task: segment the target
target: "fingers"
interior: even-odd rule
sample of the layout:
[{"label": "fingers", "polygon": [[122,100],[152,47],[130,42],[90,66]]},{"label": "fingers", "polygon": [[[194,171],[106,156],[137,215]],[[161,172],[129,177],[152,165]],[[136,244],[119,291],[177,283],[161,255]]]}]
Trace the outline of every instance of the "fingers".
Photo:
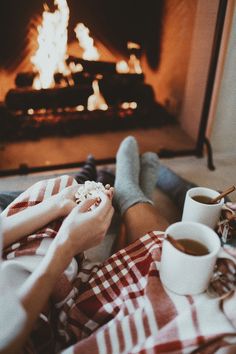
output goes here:
[{"label": "fingers", "polygon": [[107,195],[105,193],[101,192],[99,195],[101,200],[100,204],[98,205],[96,209],[93,210],[93,212],[100,215],[100,217],[105,217],[108,212],[109,212],[112,207],[111,201]]},{"label": "fingers", "polygon": [[[104,194],[103,192],[99,193],[100,202],[98,204],[98,198],[91,198],[87,199],[79,204],[77,209],[78,211],[83,213],[84,212],[91,211],[94,215],[98,214],[101,218],[105,217],[109,213],[111,209],[113,209],[111,202],[112,196],[113,194],[113,190],[105,192]],[[96,208],[95,208],[91,210],[89,209],[95,204],[96,204]],[[111,210],[112,214],[113,216],[113,210],[112,212]]]},{"label": "fingers", "polygon": [[108,197],[110,199],[112,199],[114,194],[114,189],[115,188],[111,187],[109,189],[104,192]]},{"label": "fingers", "polygon": [[93,205],[97,202],[97,198],[93,198],[91,199],[87,199],[79,204],[78,207],[78,211],[81,212],[87,212],[91,207]]}]

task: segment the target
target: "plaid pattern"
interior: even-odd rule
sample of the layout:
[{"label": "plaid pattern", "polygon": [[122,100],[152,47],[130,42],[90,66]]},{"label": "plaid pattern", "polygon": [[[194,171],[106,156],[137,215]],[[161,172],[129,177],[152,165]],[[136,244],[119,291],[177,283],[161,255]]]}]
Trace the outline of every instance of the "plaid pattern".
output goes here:
[{"label": "plaid pattern", "polygon": [[205,293],[195,296],[179,296],[164,289],[160,280],[158,270],[160,262],[163,234],[159,232],[151,232],[126,248],[118,252],[108,259],[97,271],[92,273],[77,296],[72,306],[64,313],[65,319],[64,328],[68,328],[67,333],[71,333],[71,339],[75,344],[65,351],[66,354],[93,353],[107,354],[114,353],[189,353],[193,352],[210,353],[216,353],[217,349],[230,346],[229,341],[236,340],[236,332],[219,308],[219,299],[209,299]]},{"label": "plaid pattern", "polygon": [[[205,293],[195,296],[180,296],[170,292],[163,287],[159,277],[159,269],[163,236],[161,232],[152,231],[132,244],[116,253],[101,265],[91,262],[85,258],[80,265],[76,278],[70,281],[66,274],[62,275],[63,288],[59,286],[54,290],[53,321],[54,339],[57,343],[51,347],[48,352],[53,353],[56,347],[59,351],[66,347],[63,354],[98,353],[102,354],[121,353],[216,353],[219,348],[236,349],[236,330],[220,309],[220,299],[210,299]],[[45,181],[35,185],[19,197],[6,211],[7,215],[11,215],[44,199],[57,192],[62,188],[75,182],[68,177],[64,176],[58,179]],[[26,254],[42,254],[42,240],[46,238],[50,239],[55,237],[62,220],[58,220],[39,231],[5,250],[5,256],[9,259]],[[45,333],[38,331],[37,342],[44,343]],[[40,350],[34,342],[35,353],[47,352],[46,348]],[[235,256],[235,252],[230,252],[231,256]],[[33,352],[32,346],[29,352]]]}]

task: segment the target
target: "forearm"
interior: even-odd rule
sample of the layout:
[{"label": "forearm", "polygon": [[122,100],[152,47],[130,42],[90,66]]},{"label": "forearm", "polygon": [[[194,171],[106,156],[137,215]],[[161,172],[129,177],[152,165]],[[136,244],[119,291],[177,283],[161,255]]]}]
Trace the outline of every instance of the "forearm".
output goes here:
[{"label": "forearm", "polygon": [[14,242],[18,240],[24,236],[28,235],[46,225],[53,220],[66,214],[66,203],[58,200],[56,196],[54,196],[42,202],[37,205],[30,207],[14,215],[8,217],[4,216],[2,218],[2,226],[4,238],[3,239],[3,246],[5,247]]}]

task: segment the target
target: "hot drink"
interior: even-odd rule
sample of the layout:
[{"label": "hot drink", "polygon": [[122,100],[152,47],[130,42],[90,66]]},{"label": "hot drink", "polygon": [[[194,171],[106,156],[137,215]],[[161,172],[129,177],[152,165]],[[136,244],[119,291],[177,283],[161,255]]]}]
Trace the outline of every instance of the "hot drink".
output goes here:
[{"label": "hot drink", "polygon": [[195,195],[197,196],[192,196],[191,198],[196,201],[200,203],[207,204],[212,204],[212,198],[204,195]]},{"label": "hot drink", "polygon": [[195,187],[188,190],[186,194],[182,218],[182,221],[189,221],[198,222],[209,226],[210,228],[215,229],[220,217],[222,207],[224,202],[224,197],[216,191],[208,188],[200,187]]},{"label": "hot drink", "polygon": [[203,244],[202,243],[192,239],[182,238],[184,239],[178,239],[178,243],[187,251],[185,252],[196,256],[202,256],[210,253],[207,247]]},{"label": "hot drink", "polygon": [[207,289],[221,245],[218,235],[211,229],[205,225],[200,223],[187,221],[189,222],[178,222],[171,225],[166,229],[162,249],[160,269],[160,279],[166,288],[180,295],[192,295],[201,293]]}]

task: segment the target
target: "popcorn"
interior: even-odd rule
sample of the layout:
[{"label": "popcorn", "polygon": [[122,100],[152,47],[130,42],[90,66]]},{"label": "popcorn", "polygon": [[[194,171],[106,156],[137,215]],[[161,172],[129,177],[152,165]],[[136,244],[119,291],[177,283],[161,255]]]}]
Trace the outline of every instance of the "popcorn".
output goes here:
[{"label": "popcorn", "polygon": [[83,185],[80,186],[75,194],[76,203],[80,204],[79,203],[89,198],[99,198],[101,192],[106,192],[104,191],[108,188],[108,184],[105,188],[101,182],[90,181],[86,181]]}]

